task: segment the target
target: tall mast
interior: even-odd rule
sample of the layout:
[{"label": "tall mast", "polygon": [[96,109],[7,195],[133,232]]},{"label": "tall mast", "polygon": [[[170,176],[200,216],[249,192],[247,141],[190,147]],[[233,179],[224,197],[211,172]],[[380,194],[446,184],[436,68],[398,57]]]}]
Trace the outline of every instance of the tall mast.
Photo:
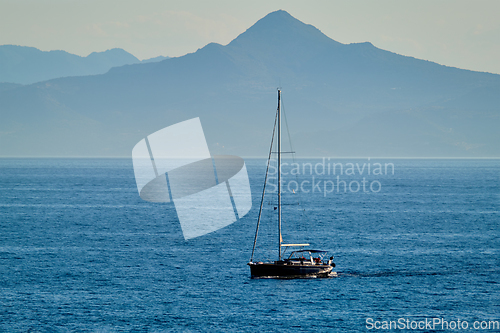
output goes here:
[{"label": "tall mast", "polygon": [[281,212],[281,101],[280,99],[281,95],[281,91],[282,90],[278,89],[278,111],[277,109],[278,115],[278,214],[279,248],[279,260],[281,260],[281,245],[282,241],[281,228],[281,221],[282,217]]}]

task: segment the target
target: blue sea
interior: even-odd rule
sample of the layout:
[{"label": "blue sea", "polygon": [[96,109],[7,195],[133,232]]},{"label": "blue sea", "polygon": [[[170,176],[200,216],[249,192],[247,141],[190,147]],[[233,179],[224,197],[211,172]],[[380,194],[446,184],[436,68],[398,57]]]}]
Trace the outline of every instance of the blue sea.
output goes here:
[{"label": "blue sea", "polygon": [[[283,196],[283,241],[288,242],[309,242],[312,248],[328,250],[335,258],[337,277],[312,279],[251,279],[247,263],[250,259],[265,170],[265,160],[246,159],[254,205],[248,214],[229,226],[198,238],[184,240],[174,205],[145,202],[138,195],[131,159],[0,159],[0,332],[348,332],[384,331],[383,324],[393,325],[391,331],[455,331],[461,329],[484,328],[488,323],[500,320],[500,160],[422,160],[418,159],[368,160],[327,160],[344,164],[343,174],[330,175],[320,167],[310,172],[307,165],[324,164],[323,160],[297,160],[301,171],[293,177],[303,192],[288,180]],[[271,198],[264,201],[264,213],[254,260],[274,259],[277,254],[277,245],[275,201]],[[356,168],[354,174],[346,174],[348,163],[371,164],[371,174]],[[429,323],[437,320],[442,322],[430,330]],[[383,168],[374,174],[378,162]],[[487,332],[500,331],[490,326]]]}]

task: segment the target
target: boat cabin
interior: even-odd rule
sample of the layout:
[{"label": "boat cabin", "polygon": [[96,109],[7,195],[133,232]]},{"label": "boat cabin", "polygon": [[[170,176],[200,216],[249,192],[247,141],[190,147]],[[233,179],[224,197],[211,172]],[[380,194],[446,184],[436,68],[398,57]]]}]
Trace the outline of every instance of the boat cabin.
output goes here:
[{"label": "boat cabin", "polygon": [[332,265],[333,256],[328,260],[323,259],[327,255],[327,251],[307,249],[302,250],[292,251],[290,255],[287,259],[283,259],[285,263],[291,265]]}]

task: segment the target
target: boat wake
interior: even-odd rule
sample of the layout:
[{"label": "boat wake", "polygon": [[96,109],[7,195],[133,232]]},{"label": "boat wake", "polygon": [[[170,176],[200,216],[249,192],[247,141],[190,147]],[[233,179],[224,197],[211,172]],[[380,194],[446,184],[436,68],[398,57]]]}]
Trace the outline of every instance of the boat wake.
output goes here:
[{"label": "boat wake", "polygon": [[393,277],[406,276],[404,277],[421,276],[429,276],[444,275],[444,272],[430,271],[388,271],[368,272],[347,271],[339,273],[338,272],[338,276],[347,277]]}]

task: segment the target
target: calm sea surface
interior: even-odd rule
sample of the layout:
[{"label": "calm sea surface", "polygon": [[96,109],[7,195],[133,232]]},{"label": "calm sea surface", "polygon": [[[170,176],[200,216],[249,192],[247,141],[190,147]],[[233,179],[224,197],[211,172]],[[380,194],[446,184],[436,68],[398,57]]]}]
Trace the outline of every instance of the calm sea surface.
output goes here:
[{"label": "calm sea surface", "polygon": [[[284,195],[284,242],[309,242],[313,248],[325,249],[335,256],[337,278],[288,280],[250,279],[247,263],[250,257],[265,168],[264,160],[246,160],[252,189],[253,206],[249,214],[224,229],[189,241],[184,240],[173,204],[158,204],[142,201],[137,192],[131,159],[0,159],[0,331],[9,332],[205,332],[322,332],[369,331],[367,321],[415,321],[438,318],[448,321],[467,321],[470,330],[474,322],[500,320],[500,160],[326,160],[343,164],[343,174],[330,175],[320,166],[311,173],[304,163],[323,164],[322,160],[298,160],[301,173],[288,179]],[[255,260],[274,259],[277,239],[273,199],[267,199]],[[371,171],[354,169],[354,174],[345,174],[349,163],[370,163]],[[381,163],[383,174],[373,174],[377,163]],[[393,163],[394,174],[390,166],[385,173],[385,163]],[[294,204],[300,196],[300,206]],[[304,188],[296,191],[296,184]]]}]

